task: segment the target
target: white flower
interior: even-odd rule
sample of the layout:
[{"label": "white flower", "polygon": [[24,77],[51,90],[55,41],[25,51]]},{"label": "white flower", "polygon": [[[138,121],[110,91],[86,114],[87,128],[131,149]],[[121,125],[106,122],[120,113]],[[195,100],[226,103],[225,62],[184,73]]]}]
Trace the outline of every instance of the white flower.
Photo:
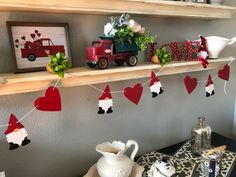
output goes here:
[{"label": "white flower", "polygon": [[109,34],[110,37],[114,37],[117,32],[117,30],[113,28]]},{"label": "white flower", "polygon": [[107,23],[104,27],[104,33],[106,37],[114,37],[117,31],[113,26],[111,23]]},{"label": "white flower", "polygon": [[129,21],[129,27],[132,28],[135,33],[139,32],[142,28],[140,24],[136,22],[132,19],[130,20]]},{"label": "white flower", "polygon": [[136,22],[132,19],[130,20],[129,21],[129,27],[133,27],[135,23]]}]

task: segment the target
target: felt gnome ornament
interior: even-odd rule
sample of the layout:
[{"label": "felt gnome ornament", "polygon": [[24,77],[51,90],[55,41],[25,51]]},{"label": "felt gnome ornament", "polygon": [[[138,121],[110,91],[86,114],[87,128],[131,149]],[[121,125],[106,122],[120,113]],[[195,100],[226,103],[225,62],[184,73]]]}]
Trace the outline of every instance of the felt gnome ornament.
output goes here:
[{"label": "felt gnome ornament", "polygon": [[99,97],[99,101],[98,106],[99,107],[98,114],[103,114],[107,113],[108,114],[113,112],[112,107],[113,105],[112,96],[110,92],[110,87],[107,85],[103,92],[103,94]]},{"label": "felt gnome ornament", "polygon": [[9,150],[13,150],[18,148],[20,145],[24,146],[30,143],[30,141],[27,137],[28,135],[23,125],[19,122],[15,116],[16,115],[11,114],[9,121],[9,125],[7,130],[3,133],[6,135],[7,140],[9,144],[10,145]]},{"label": "felt gnome ornament", "polygon": [[208,63],[209,64],[207,60],[209,56],[208,50],[207,47],[207,43],[206,39],[202,36],[200,36],[201,41],[201,45],[198,51],[197,56],[197,60],[201,61],[201,65],[202,63],[203,68],[207,68]]},{"label": "felt gnome ornament", "polygon": [[151,76],[151,80],[149,85],[150,89],[151,93],[152,91],[152,96],[153,98],[158,96],[158,95],[163,93],[164,91],[162,88],[161,82],[160,81],[154,72],[152,70]]},{"label": "felt gnome ornament", "polygon": [[208,78],[207,82],[205,86],[206,93],[206,97],[209,97],[215,94],[214,88],[214,84],[212,80],[211,75],[209,75]]}]

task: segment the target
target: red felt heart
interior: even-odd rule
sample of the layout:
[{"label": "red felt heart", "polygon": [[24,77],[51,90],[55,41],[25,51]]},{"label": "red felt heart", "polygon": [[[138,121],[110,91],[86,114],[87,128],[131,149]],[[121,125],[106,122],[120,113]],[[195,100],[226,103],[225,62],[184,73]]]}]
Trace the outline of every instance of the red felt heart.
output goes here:
[{"label": "red felt heart", "polygon": [[25,40],[25,36],[22,36],[21,39],[24,40]]},{"label": "red felt heart", "polygon": [[61,99],[59,91],[56,87],[52,87],[52,86],[47,89],[44,97],[40,97],[35,100],[34,104],[37,109],[43,111],[61,111]]},{"label": "red felt heart", "polygon": [[226,81],[230,80],[229,79],[230,73],[230,68],[228,64],[226,64],[223,69],[218,71],[218,77]]},{"label": "red felt heart", "polygon": [[34,39],[35,38],[35,34],[30,34],[30,36]]},{"label": "red felt heart", "polygon": [[35,30],[36,35],[39,31],[37,30]]},{"label": "red felt heart", "polygon": [[37,36],[40,37],[41,35],[41,33],[37,33]]},{"label": "red felt heart", "polygon": [[135,104],[137,105],[139,102],[142,95],[143,90],[143,86],[139,83],[137,84],[133,87],[134,88],[128,87],[124,89],[124,93],[125,97]]},{"label": "red felt heart", "polygon": [[186,76],[184,79],[185,86],[188,93],[191,94],[193,90],[197,87],[197,78],[191,78],[190,76]]},{"label": "red felt heart", "polygon": [[17,39],[16,38],[15,43],[19,43],[19,40]]}]

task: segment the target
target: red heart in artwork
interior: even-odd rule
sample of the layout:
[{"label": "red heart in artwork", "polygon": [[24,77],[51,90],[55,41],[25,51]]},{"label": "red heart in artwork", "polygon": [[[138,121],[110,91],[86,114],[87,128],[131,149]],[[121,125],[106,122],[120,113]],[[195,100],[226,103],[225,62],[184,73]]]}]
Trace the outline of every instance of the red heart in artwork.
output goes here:
[{"label": "red heart in artwork", "polygon": [[142,95],[143,90],[143,86],[139,83],[137,84],[132,88],[131,87],[127,87],[124,89],[124,93],[125,97],[135,104],[137,105],[139,102]]},{"label": "red heart in artwork", "polygon": [[226,64],[223,69],[218,71],[218,77],[226,81],[230,80],[229,79],[230,73],[230,68],[228,64]]},{"label": "red heart in artwork", "polygon": [[193,90],[197,87],[197,78],[192,78],[189,76],[185,76],[184,80],[185,86],[186,88],[188,93],[191,94]]},{"label": "red heart in artwork", "polygon": [[30,36],[34,39],[35,38],[35,34],[30,34]]},{"label": "red heart in artwork", "polygon": [[35,30],[36,35],[39,31],[37,30]]},{"label": "red heart in artwork", "polygon": [[16,38],[15,43],[19,43],[19,40],[17,39]]},{"label": "red heart in artwork", "polygon": [[44,97],[40,97],[35,100],[34,105],[38,110],[45,111],[61,111],[61,99],[59,91],[56,87],[55,87],[52,86],[47,89]]},{"label": "red heart in artwork", "polygon": [[40,37],[41,35],[41,33],[37,33],[37,36]]},{"label": "red heart in artwork", "polygon": [[22,36],[21,39],[24,40],[25,40],[25,36]]}]

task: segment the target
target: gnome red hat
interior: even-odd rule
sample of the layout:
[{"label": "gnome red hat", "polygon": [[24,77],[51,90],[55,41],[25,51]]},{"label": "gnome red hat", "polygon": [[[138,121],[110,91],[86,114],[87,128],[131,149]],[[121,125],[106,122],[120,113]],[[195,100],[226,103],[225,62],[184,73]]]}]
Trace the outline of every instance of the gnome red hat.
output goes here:
[{"label": "gnome red hat", "polygon": [[207,97],[209,97],[215,94],[214,88],[214,84],[212,80],[211,75],[210,76],[209,74],[208,79],[205,86],[206,96]]},{"label": "gnome red hat", "polygon": [[155,83],[160,81],[159,80],[155,73],[152,71],[151,74],[151,80],[149,86],[151,86]]},{"label": "gnome red hat", "polygon": [[110,88],[109,85],[107,85],[103,92],[103,93],[99,98],[99,100],[105,100],[106,98],[111,99],[112,99],[112,96],[110,92]]},{"label": "gnome red hat", "polygon": [[202,36],[200,36],[201,41],[201,45],[199,49],[199,51],[204,51],[208,53],[207,44],[206,38],[205,38]]},{"label": "gnome red hat", "polygon": [[3,133],[6,135],[13,132],[15,129],[20,129],[25,127],[19,122],[18,121],[14,114],[11,114],[9,121],[9,124],[8,129]]},{"label": "gnome red hat", "polygon": [[207,82],[205,86],[205,87],[209,87],[207,86],[214,84],[212,80],[211,75],[209,75],[208,78]]}]

